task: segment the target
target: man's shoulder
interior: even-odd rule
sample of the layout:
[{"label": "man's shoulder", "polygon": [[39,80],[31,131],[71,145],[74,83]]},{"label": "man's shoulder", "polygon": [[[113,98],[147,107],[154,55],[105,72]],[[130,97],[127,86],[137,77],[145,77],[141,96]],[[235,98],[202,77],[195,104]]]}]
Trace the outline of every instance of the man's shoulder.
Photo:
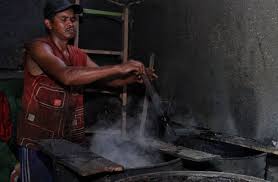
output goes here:
[{"label": "man's shoulder", "polygon": [[24,47],[27,48],[31,46],[31,45],[38,44],[42,44],[40,43],[46,44],[50,44],[49,38],[47,37],[39,37],[37,38],[36,38],[29,40],[25,42]]},{"label": "man's shoulder", "polygon": [[29,43],[42,42],[46,43],[50,43],[50,41],[48,37],[38,37],[33,39],[32,39],[28,41]]}]

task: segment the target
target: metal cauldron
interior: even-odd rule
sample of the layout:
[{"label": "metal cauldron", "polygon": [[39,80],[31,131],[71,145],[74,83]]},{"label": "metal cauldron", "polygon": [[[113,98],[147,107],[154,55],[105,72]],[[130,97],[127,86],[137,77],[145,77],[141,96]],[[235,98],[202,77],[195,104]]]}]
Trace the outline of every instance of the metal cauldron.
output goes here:
[{"label": "metal cauldron", "polygon": [[266,158],[267,154],[262,152],[257,151],[230,144],[226,144],[226,143],[207,140],[198,138],[197,136],[188,136],[184,137],[180,137],[176,142],[177,145],[179,145],[213,154],[219,155],[222,157],[206,162],[200,163],[196,163],[189,161],[184,161],[184,167],[191,170],[213,171],[217,171],[247,175],[261,178],[265,178]]},{"label": "metal cauldron", "polygon": [[218,172],[196,171],[171,171],[167,172],[163,172],[144,174],[136,176],[126,178],[116,181],[117,182],[265,182],[265,180],[249,176],[235,174],[229,173]]}]

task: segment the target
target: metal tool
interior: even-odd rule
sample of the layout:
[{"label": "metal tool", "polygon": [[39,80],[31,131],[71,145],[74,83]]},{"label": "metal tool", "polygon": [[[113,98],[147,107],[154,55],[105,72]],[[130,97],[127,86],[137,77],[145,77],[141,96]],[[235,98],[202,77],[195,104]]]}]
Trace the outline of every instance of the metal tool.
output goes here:
[{"label": "metal tool", "polygon": [[[147,114],[149,103],[147,95],[147,91],[146,91],[144,99],[143,108],[141,118],[140,127],[139,134],[140,136],[144,136],[144,132],[147,119]],[[153,69],[154,65],[155,54],[153,52],[150,57],[149,68],[152,69]]]},{"label": "metal tool", "polygon": [[153,105],[159,120],[164,127],[165,129],[164,138],[167,140],[171,141],[173,137],[177,136],[176,135],[174,130],[171,126],[170,121],[169,123],[169,118],[166,113],[167,112],[164,112],[162,108],[161,101],[160,97],[157,92],[154,88],[149,79],[147,76],[148,75],[143,74],[142,77],[144,83],[146,87],[147,92],[149,95],[151,99],[151,101]]}]

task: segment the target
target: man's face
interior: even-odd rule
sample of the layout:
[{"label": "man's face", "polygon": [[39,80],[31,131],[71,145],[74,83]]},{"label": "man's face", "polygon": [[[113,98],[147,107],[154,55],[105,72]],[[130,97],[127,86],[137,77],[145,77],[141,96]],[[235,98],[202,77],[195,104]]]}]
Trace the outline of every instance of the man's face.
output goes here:
[{"label": "man's face", "polygon": [[45,20],[45,23],[50,32],[51,33],[57,36],[62,39],[67,40],[74,38],[74,37],[76,33],[76,15],[75,15],[73,10],[71,9],[69,9],[58,13],[54,16],[52,20]]}]

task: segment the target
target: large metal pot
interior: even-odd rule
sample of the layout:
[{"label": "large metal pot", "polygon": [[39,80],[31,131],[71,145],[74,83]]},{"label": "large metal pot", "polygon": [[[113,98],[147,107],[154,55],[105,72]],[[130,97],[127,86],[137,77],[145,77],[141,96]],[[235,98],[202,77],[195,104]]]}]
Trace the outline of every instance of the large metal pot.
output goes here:
[{"label": "large metal pot", "polygon": [[163,172],[144,174],[130,177],[119,180],[115,182],[265,182],[265,180],[249,176],[235,174],[229,173],[218,172],[196,171],[170,171],[168,172]]},{"label": "large metal pot", "polygon": [[[89,145],[85,144],[81,146],[64,140],[49,140],[45,141],[41,141],[40,145],[46,155],[49,155],[53,161],[54,167],[54,176],[56,181],[79,182],[105,181],[106,182],[113,181],[130,176],[141,174],[149,172],[165,171],[174,170],[183,170],[183,165],[181,159],[168,155],[163,154],[159,152],[159,151],[141,148],[134,143],[123,141],[123,144],[120,146],[127,145],[135,146],[137,150],[141,153],[146,152],[150,153],[151,151],[156,156],[160,156],[160,160],[156,160],[150,165],[145,165],[134,167],[124,167],[124,171],[118,172],[105,171],[102,166],[104,166],[98,162],[100,158],[94,155],[91,155],[92,151],[89,150]],[[113,162],[113,166],[117,163]],[[101,173],[98,169],[102,169]],[[123,157],[126,154],[122,153]],[[100,160],[106,162],[108,161]]]},{"label": "large metal pot", "polygon": [[[181,159],[167,154],[162,153],[155,149],[145,148],[130,140],[125,140],[118,136],[113,137],[105,135],[99,135],[98,138],[102,138],[100,142],[94,144],[100,146],[96,147],[93,144],[91,147],[91,151],[121,165],[123,165],[125,169],[122,173],[114,174],[109,174],[105,175],[105,181],[113,181],[130,176],[146,173],[164,171],[179,170],[183,170],[183,164]],[[110,146],[108,148],[108,151],[106,146]],[[143,159],[146,162],[142,162]],[[133,154],[136,153],[136,155]]]},{"label": "large metal pot", "polygon": [[220,142],[211,141],[192,136],[190,137],[181,137],[175,142],[179,145],[198,150],[222,156],[221,157],[207,162],[201,163],[196,163],[189,161],[184,161],[185,168],[192,170],[215,171],[219,171],[233,173],[241,174],[258,177],[263,179],[265,175],[266,159],[267,154],[253,150],[234,145],[224,143]]}]

